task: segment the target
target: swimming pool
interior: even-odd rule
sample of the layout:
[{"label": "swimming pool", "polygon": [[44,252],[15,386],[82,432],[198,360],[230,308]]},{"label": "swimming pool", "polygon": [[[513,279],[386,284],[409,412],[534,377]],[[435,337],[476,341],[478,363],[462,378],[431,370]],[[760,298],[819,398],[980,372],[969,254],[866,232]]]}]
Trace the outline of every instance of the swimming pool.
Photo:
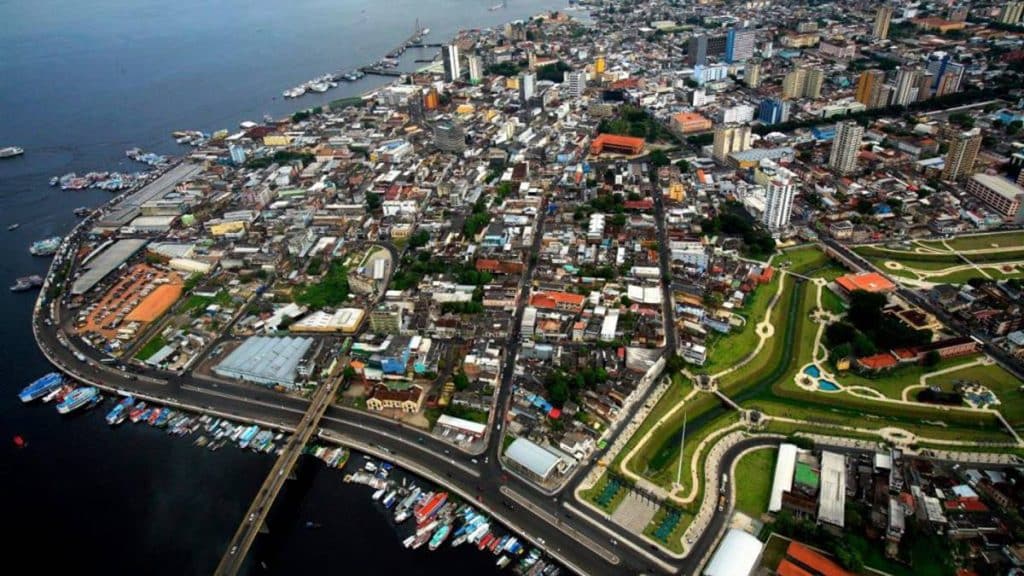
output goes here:
[{"label": "swimming pool", "polygon": [[818,378],[820,376],[820,372],[817,366],[811,365],[805,368],[804,373],[814,378]]},{"label": "swimming pool", "polygon": [[825,391],[839,391],[840,387],[836,383],[823,379],[819,379],[818,384],[820,390]]}]

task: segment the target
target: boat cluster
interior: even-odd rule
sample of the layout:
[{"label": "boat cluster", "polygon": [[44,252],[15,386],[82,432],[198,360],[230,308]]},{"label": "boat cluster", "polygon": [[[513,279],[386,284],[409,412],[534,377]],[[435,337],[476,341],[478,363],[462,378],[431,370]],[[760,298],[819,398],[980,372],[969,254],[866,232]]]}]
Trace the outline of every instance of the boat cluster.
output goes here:
[{"label": "boat cluster", "polygon": [[17,278],[15,284],[9,287],[10,291],[15,292],[21,292],[30,290],[42,286],[44,279],[38,275],[32,275],[28,276]]},{"label": "boat cluster", "polygon": [[394,523],[401,525],[411,518],[415,521],[415,530],[402,541],[405,548],[416,549],[426,545],[434,551],[450,538],[451,546],[472,545],[497,557],[496,564],[500,569],[506,567],[517,561],[515,567],[520,573],[532,576],[557,574],[561,571],[558,566],[543,559],[540,550],[534,548],[527,554],[525,545],[511,533],[501,534],[499,527],[491,522],[490,518],[467,503],[459,503],[446,492],[428,490],[411,483],[388,480],[392,467],[388,462],[374,462],[367,457],[362,470],[345,476],[344,481],[370,486],[375,489],[372,498],[393,514]]},{"label": "boat cluster", "polygon": [[155,167],[160,167],[166,165],[168,161],[168,157],[167,156],[144,152],[139,148],[135,147],[128,150],[125,153],[128,158],[134,161],[140,162]]},{"label": "boat cluster", "polygon": [[331,74],[325,74],[283,92],[284,98],[297,98],[308,93],[323,93],[333,88],[338,86],[337,81],[339,77]]},{"label": "boat cluster", "polygon": [[211,135],[197,130],[181,130],[172,132],[172,136],[178,145],[196,146],[200,146],[206,143],[211,137]]},{"label": "boat cluster", "polygon": [[82,190],[88,188],[93,188],[110,191],[119,191],[129,188],[149,176],[144,173],[129,173],[98,171],[94,171],[81,176],[74,172],[67,173],[59,177],[55,176],[50,179],[50,186],[59,186],[63,190]]}]

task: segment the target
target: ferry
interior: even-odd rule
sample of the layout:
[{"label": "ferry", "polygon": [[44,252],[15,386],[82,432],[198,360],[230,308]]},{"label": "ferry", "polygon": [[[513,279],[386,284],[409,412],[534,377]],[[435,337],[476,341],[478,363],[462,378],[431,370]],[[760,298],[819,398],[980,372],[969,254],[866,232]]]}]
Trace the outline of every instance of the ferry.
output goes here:
[{"label": "ferry", "polygon": [[88,404],[97,403],[102,399],[98,389],[94,387],[82,387],[75,390],[68,394],[62,402],[57,407],[57,411],[61,414],[67,414]]},{"label": "ferry", "polygon": [[20,223],[14,223],[8,226],[8,231],[12,231],[16,230],[20,227]]},{"label": "ferry", "polygon": [[433,497],[426,500],[424,504],[415,511],[415,515],[417,524],[422,524],[433,516],[447,500],[448,494],[445,492],[441,492],[434,495]]},{"label": "ferry", "polygon": [[435,550],[444,542],[451,532],[451,524],[444,524],[434,532],[433,536],[430,540],[428,546],[431,551]]},{"label": "ferry", "polygon": [[19,398],[26,403],[43,397],[59,389],[63,383],[63,379],[60,373],[55,372],[51,372],[36,380],[24,388],[19,394]]},{"label": "ferry", "polygon": [[37,241],[32,244],[29,249],[30,253],[35,256],[51,256],[56,253],[60,246],[62,239],[60,236],[54,236],[52,237]]},{"label": "ferry", "polygon": [[0,158],[9,158],[19,156],[24,154],[24,149],[20,147],[14,146],[7,146],[9,147],[0,148]]},{"label": "ferry", "polygon": [[125,421],[129,415],[130,410],[134,404],[134,398],[130,396],[126,397],[120,402],[107,414],[106,419],[107,423],[113,427]]}]

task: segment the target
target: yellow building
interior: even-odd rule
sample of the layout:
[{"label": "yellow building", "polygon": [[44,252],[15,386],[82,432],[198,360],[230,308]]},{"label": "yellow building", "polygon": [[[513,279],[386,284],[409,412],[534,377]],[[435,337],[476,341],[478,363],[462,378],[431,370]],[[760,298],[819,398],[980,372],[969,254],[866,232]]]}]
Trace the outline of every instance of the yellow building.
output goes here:
[{"label": "yellow building", "polygon": [[670,183],[665,195],[670,199],[676,202],[683,202],[685,199],[685,188],[682,182],[674,181]]},{"label": "yellow building", "polygon": [[270,147],[274,147],[287,146],[291,144],[292,140],[290,136],[278,134],[269,134],[263,137],[263,145]]},{"label": "yellow building", "polygon": [[594,67],[594,71],[597,76],[599,76],[605,72],[606,64],[604,56],[598,56],[595,62]]},{"label": "yellow building", "polygon": [[506,77],[506,88],[512,90],[519,90],[519,84],[518,77]]},{"label": "yellow building", "polygon": [[230,222],[226,222],[213,225],[208,228],[211,235],[216,236],[239,233],[245,231],[246,227],[245,223],[241,221],[234,221]]}]

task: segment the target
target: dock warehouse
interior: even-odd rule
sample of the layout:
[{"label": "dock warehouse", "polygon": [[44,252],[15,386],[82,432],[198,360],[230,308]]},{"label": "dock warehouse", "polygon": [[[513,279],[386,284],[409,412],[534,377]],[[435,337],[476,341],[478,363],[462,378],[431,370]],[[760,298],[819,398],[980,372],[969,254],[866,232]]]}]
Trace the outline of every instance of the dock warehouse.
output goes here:
[{"label": "dock warehouse", "polygon": [[79,278],[75,280],[72,286],[72,295],[81,295],[87,293],[113,271],[139,251],[148,241],[144,239],[124,239],[116,242],[107,248],[87,264],[84,271]]},{"label": "dock warehouse", "polygon": [[240,346],[233,351],[219,364],[214,368],[214,372],[222,376],[245,380],[269,386],[279,385],[293,388],[296,382],[297,368],[313,343],[312,338],[298,337],[286,337],[282,338],[255,336],[249,338]]},{"label": "dock warehouse", "polygon": [[558,456],[539,445],[525,438],[518,438],[508,446],[505,456],[519,468],[532,474],[541,480],[546,481],[561,459]]}]

